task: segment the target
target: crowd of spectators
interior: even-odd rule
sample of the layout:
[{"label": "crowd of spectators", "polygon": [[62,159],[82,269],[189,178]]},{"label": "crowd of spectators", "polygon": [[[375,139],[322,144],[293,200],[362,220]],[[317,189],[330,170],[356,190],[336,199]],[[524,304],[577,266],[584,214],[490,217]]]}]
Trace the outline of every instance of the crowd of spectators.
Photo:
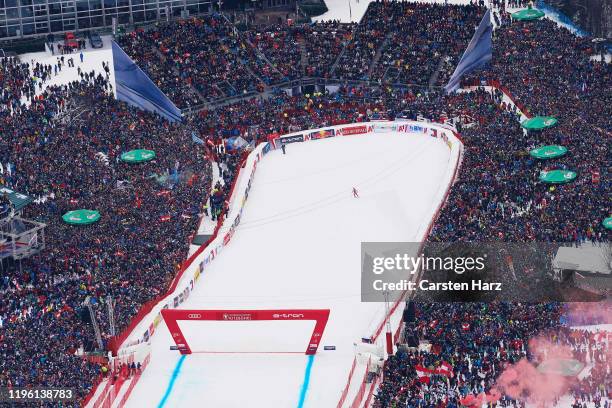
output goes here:
[{"label": "crowd of spectators", "polygon": [[[149,30],[137,29],[118,38],[118,42],[139,66],[145,66],[145,70],[160,87],[180,107],[185,107],[227,96],[236,96],[262,89],[263,81],[270,81],[274,74],[273,70],[262,61],[246,43],[235,28],[222,16],[215,14],[169,23],[161,23]],[[194,99],[184,99],[194,94],[198,96]]]},{"label": "crowd of spectators", "polygon": [[[611,118],[609,101],[612,82],[610,66],[591,57],[596,53],[590,38],[580,38],[550,21],[514,22],[504,14],[495,36],[493,61],[490,67],[473,75],[475,85],[488,80],[507,91],[528,115],[553,116],[560,120],[558,126],[538,132],[524,132],[519,125],[520,115],[498,89],[491,95],[478,91],[453,102],[458,110],[462,105],[476,121],[477,126],[463,129],[461,135],[465,148],[464,158],[459,176],[429,238],[438,242],[496,240],[512,242],[529,241],[562,242],[610,242],[610,233],[601,224],[610,213],[610,191],[609,162]],[[376,404],[380,407],[457,407],[466,396],[491,395],[502,368],[524,357],[531,358],[528,342],[533,336],[542,336],[558,344],[569,344],[573,349],[572,357],[592,366],[587,377],[571,382],[569,390],[574,402],[556,399],[548,404],[571,404],[575,408],[608,406],[612,384],[610,376],[608,342],[595,344],[594,337],[598,335],[560,327],[558,309],[550,304],[532,305],[430,304],[421,306],[420,324],[408,325],[406,336],[431,342],[433,351],[402,350],[388,361]],[[579,174],[573,183],[552,186],[539,181],[540,171],[566,168]],[[543,162],[528,156],[532,148],[548,144],[559,144],[568,148],[568,155]],[[452,363],[454,378],[432,375],[427,382],[419,381],[415,365],[435,367],[445,361]],[[523,407],[531,396],[527,393],[514,400],[502,393],[495,406]]]},{"label": "crowd of spectators", "polygon": [[331,74],[334,77],[357,80],[363,80],[368,79],[370,68],[375,58],[377,51],[382,45],[391,32],[395,28],[393,24],[393,16],[390,12],[397,3],[381,2],[377,1],[369,4],[365,14],[353,32],[351,40],[345,47],[344,51],[339,57],[334,70]]},{"label": "crowd of spectators", "polygon": [[[194,106],[225,97],[233,97],[262,91],[265,87],[300,78],[303,76],[360,80],[370,79],[426,85],[436,70],[441,70],[435,85],[443,84],[448,78],[484,12],[484,7],[475,3],[464,6],[454,6],[414,3],[377,1],[370,4],[360,23],[346,24],[334,21],[305,24],[282,23],[259,27],[250,27],[241,32],[222,16],[216,14],[169,23],[160,23],[145,30],[139,29],[119,37],[119,43],[125,50],[153,79],[180,108]],[[378,52],[381,61],[375,60]]]},{"label": "crowd of spectators", "polygon": [[9,57],[0,59],[0,101],[2,105],[2,109],[6,111],[11,112],[19,110],[23,100],[31,100],[36,94],[36,89],[34,81],[32,80],[28,64],[23,62],[16,58]]},{"label": "crowd of spectators", "polygon": [[590,367],[589,374],[569,384],[569,394],[573,399],[571,408],[582,408],[587,404],[596,408],[610,406],[612,398],[612,377],[610,373],[612,364],[609,360],[611,347],[609,335],[606,331],[578,329],[571,329],[564,326],[554,331],[550,331],[542,336],[548,343],[571,349],[571,357]]},{"label": "crowd of spectators", "polygon": [[395,83],[401,83],[427,85],[436,70],[441,69],[437,79],[432,85],[445,85],[467,46],[486,9],[475,4],[461,5],[450,5],[419,3],[401,3],[390,3],[386,11],[393,19],[388,40],[383,47],[380,60],[372,72],[371,79]]},{"label": "crowd of spectators", "polygon": [[[449,204],[444,208],[430,239],[444,241],[460,239],[477,241],[497,237],[507,241],[534,240],[549,242],[609,241],[609,234],[601,223],[609,215],[611,202],[609,164],[611,107],[609,103],[612,75],[609,64],[598,62],[590,58],[594,52],[589,39],[577,37],[546,19],[531,23],[517,22],[501,28],[494,46],[493,65],[481,75],[502,84],[531,115],[553,116],[559,120],[558,126],[538,132],[522,133],[514,113],[480,105],[479,120],[486,126],[462,132],[463,139],[468,147],[458,182],[454,185]],[[540,171],[564,168],[578,173],[575,182],[552,186],[539,182]],[[544,161],[530,158],[529,149],[548,144],[564,145],[569,153],[557,159]],[[495,104],[502,106],[501,95],[497,92]],[[491,153],[483,155],[483,149]]]},{"label": "crowd of spectators", "polygon": [[[160,34],[146,32],[140,28],[123,36],[117,38],[118,43],[123,49],[151,79],[179,108],[183,108],[200,104],[204,101],[190,86],[196,73],[190,66],[181,66],[181,60],[173,61],[165,57],[154,45],[155,38]],[[213,98],[220,96],[221,92],[213,87],[202,94]]]},{"label": "crowd of spectators", "polygon": [[345,46],[350,43],[353,31],[357,24],[353,23],[347,24],[336,21],[326,21],[322,22],[284,25],[279,24],[258,29],[247,30],[246,34],[249,41],[258,51],[262,52],[271,63],[282,75],[282,81],[298,79],[304,76],[311,77],[328,78],[332,67]]},{"label": "crowd of spectators", "polygon": [[[209,193],[215,194],[210,215],[216,219],[225,208],[229,187],[239,168],[242,153],[213,150],[229,137],[240,136],[252,145],[265,140],[269,134],[364,121],[380,113],[391,118],[404,112],[436,121],[467,116],[474,120],[460,132],[466,147],[461,171],[429,239],[433,241],[482,240],[604,241],[610,236],[600,223],[611,211],[609,171],[611,74],[609,66],[592,60],[593,51],[588,38],[581,39],[547,21],[508,24],[506,18],[494,37],[494,59],[490,69],[472,79],[499,80],[531,114],[553,115],[559,119],[559,126],[537,133],[523,133],[516,109],[508,105],[499,91],[446,95],[407,88],[341,86],[337,92],[291,95],[278,91],[228,105],[203,109],[176,125],[113,100],[107,77],[87,72],[70,85],[40,87],[52,75],[49,67],[7,58],[0,60],[0,158],[2,183],[37,199],[23,214],[47,224],[47,249],[22,263],[4,263],[0,281],[0,386],[58,385],[75,387],[81,398],[90,390],[101,368],[77,355],[96,346],[84,301],[91,303],[105,343],[110,335],[106,305],[108,296],[113,297],[117,332],[123,330],[142,305],[164,293],[188,253],[190,241]],[[222,97],[261,91],[265,85],[302,75],[301,40],[307,50],[306,75],[366,79],[377,51],[383,46],[381,62],[372,72],[383,80],[389,66],[401,67],[402,81],[424,81],[437,63],[422,60],[423,53],[458,56],[484,10],[477,6],[439,6],[374,2],[358,26],[335,22],[238,32],[219,14],[160,25],[148,30],[137,30],[118,38],[123,48],[181,108]],[[523,358],[526,349],[515,346],[538,332],[556,326],[560,311],[558,305],[500,305],[421,305],[424,324],[409,325],[407,334],[435,343],[437,352],[403,351],[389,361],[377,403],[381,406],[434,406],[446,398],[456,404],[463,395],[488,391],[503,363]],[[451,380],[433,377],[427,387],[415,379],[414,365],[434,365],[443,360],[452,363],[457,375]],[[64,224],[60,215],[77,207],[100,210],[102,220],[85,228]],[[576,182],[552,187],[537,181],[540,170],[565,167],[579,172]],[[528,157],[529,148],[554,142],[570,149],[566,156],[545,163]],[[121,162],[120,154],[140,147],[156,151],[155,160],[138,165]],[[212,186],[211,159],[217,163],[224,182]],[[609,381],[606,371],[593,370],[594,384]],[[421,19],[421,13],[441,13],[435,23]],[[404,60],[414,58],[422,63],[406,66]],[[590,176],[594,169],[601,175],[597,184]],[[416,52],[406,42],[424,45]],[[457,326],[469,322],[469,331]]]},{"label": "crowd of spectators", "polygon": [[307,59],[305,70],[305,75],[309,77],[319,77],[326,78],[330,76],[330,72],[336,60],[346,45],[350,41],[353,31],[357,25],[356,23],[341,23],[338,21],[329,21],[327,22],[319,22],[303,26],[301,32],[306,47]]},{"label": "crowd of spectators", "polygon": [[282,25],[273,25],[262,28],[250,30],[244,33],[249,41],[256,49],[264,54],[275,68],[282,76],[282,81],[287,81],[296,79],[302,76],[301,69],[301,52],[300,45],[298,41],[298,33],[291,27],[286,27]]},{"label": "crowd of spectators", "polygon": [[[570,406],[578,408],[608,406],[612,393],[612,377],[610,373],[609,349],[610,345],[606,331],[591,332],[581,329],[572,329],[560,324],[564,308],[557,303],[529,304],[500,302],[496,303],[416,303],[415,318],[406,323],[404,334],[405,343],[386,362],[383,375],[384,381],[376,396],[374,406],[378,408],[387,407],[432,407],[457,408],[463,406],[477,406],[521,408],[527,406]],[[566,372],[569,377],[558,388],[556,394],[544,395],[546,391],[532,388],[543,381],[562,381],[552,373],[549,378],[545,371],[536,372],[539,363],[548,360],[577,360],[587,367],[587,374],[579,379],[571,378],[575,373]],[[513,378],[508,370],[517,370],[522,379],[507,382],[498,378]],[[439,367],[450,367],[449,371],[441,371]],[[556,371],[563,366],[553,363]],[[481,402],[470,405],[469,400]]]},{"label": "crowd of spectators", "polygon": [[[105,300],[112,296],[117,332],[123,330],[144,302],[154,299],[166,289],[188,252],[191,235],[196,231],[202,205],[210,189],[212,173],[205,151],[193,143],[191,134],[185,127],[171,124],[150,114],[128,107],[114,99],[104,75],[84,74],[83,80],[60,86],[50,86],[27,105],[6,104],[0,112],[2,183],[36,199],[24,211],[24,216],[46,224],[46,249],[30,258],[13,262],[4,261],[0,279],[0,386],[22,386],[31,385],[72,387],[78,394],[77,402],[90,391],[102,367],[78,355],[97,347],[85,305],[86,299],[92,304],[105,344],[111,334]],[[78,208],[95,209],[103,215],[98,223],[82,227],[65,224],[61,217],[65,212]],[[121,153],[138,148],[148,148],[155,151],[157,156],[153,161],[141,164],[128,164],[120,160]],[[5,91],[15,96],[29,92],[28,78],[21,80],[22,71],[14,61],[10,66],[16,77],[6,81]],[[70,118],[71,112],[80,114],[71,120],[57,120]]]}]

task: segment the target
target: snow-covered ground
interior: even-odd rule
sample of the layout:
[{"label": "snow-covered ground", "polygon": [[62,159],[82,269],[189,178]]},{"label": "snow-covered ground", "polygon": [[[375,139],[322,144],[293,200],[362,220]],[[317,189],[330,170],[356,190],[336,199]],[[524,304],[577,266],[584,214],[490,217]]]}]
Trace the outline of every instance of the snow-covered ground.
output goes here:
[{"label": "snow-covered ground", "polygon": [[[195,351],[234,352],[259,352],[264,354],[195,353],[186,357],[177,371],[179,354],[168,349],[173,342],[165,325],[161,324],[153,337],[151,362],[128,401],[127,407],[151,407],[164,402],[167,407],[211,406],[216,407],[297,407],[302,397],[306,407],[331,407],[337,403],[354,357],[354,342],[371,333],[384,314],[384,304],[360,302],[360,242],[365,241],[414,241],[438,204],[435,199],[453,161],[446,145],[431,137],[387,133],[336,138],[289,145],[286,155],[274,150],[259,163],[240,226],[230,244],[209,266],[182,308],[238,309],[285,308],[330,308],[331,314],[321,344],[337,346],[335,351],[319,351],[312,363],[309,384],[304,385],[309,358],[303,354],[312,330],[312,323],[199,322],[181,326]],[[352,186],[358,187],[360,198],[352,198]],[[274,351],[297,352],[293,354],[270,354]]]},{"label": "snow-covered ground", "polygon": [[[106,75],[101,62],[110,63],[110,82],[113,86],[114,91],[114,71],[112,61],[111,36],[102,36],[104,48],[94,49],[90,47],[83,51],[84,59],[82,63],[80,62],[79,51],[69,54],[63,54],[65,63],[69,57],[74,59],[74,67],[70,68],[65,64],[57,75],[52,76],[50,80],[44,83],[42,89],[37,89],[37,94],[40,94],[47,86],[66,84],[72,81],[79,79],[78,68],[80,67],[83,72],[89,72],[93,71]],[[18,57],[24,62],[30,63],[30,66],[37,62],[47,65],[56,65],[58,60],[62,55],[58,54],[52,55],[50,51],[33,53],[22,54]]]}]

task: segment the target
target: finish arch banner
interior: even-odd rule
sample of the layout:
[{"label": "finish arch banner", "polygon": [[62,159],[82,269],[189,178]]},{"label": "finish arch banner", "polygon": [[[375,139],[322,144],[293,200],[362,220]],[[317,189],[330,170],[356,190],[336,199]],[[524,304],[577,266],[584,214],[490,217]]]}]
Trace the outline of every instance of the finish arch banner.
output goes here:
[{"label": "finish arch banner", "polygon": [[290,309],[268,310],[194,310],[172,309],[163,309],[161,312],[163,318],[177,347],[181,354],[191,354],[192,352],[188,342],[178,324],[178,321],[226,321],[230,322],[259,321],[314,320],[316,323],[307,347],[305,354],[312,355],[316,353],[328,320],[330,312],[330,309]]}]

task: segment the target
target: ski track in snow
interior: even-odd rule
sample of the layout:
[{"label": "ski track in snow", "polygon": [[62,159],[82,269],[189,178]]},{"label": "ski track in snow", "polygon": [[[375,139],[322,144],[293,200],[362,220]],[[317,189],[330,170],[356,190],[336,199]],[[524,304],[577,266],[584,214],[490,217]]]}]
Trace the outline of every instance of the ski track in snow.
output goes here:
[{"label": "ski track in snow", "polygon": [[[416,234],[438,203],[433,201],[451,163],[448,146],[431,137],[385,133],[333,138],[289,145],[285,156],[279,151],[272,151],[259,163],[239,227],[229,245],[207,268],[182,308],[224,309],[329,308],[332,314],[320,344],[337,346],[335,351],[325,351],[321,347],[310,369],[310,380],[304,391],[307,356],[303,356],[314,322],[195,322],[180,325],[194,351],[292,351],[298,354],[213,354],[195,353],[187,357],[164,407],[210,406],[228,408],[249,406],[254,407],[296,408],[303,396],[303,407],[330,407],[337,403],[354,356],[354,342],[372,334],[372,323],[378,323],[384,314],[384,303],[361,303],[361,241],[414,241]],[[168,350],[173,341],[165,325],[161,323],[152,339],[152,360],[128,402],[127,407],[155,406],[161,399],[176,364],[177,352]],[[359,190],[360,198],[352,198],[353,185]],[[333,201],[317,202],[326,197],[334,197]],[[380,154],[363,154],[373,151],[384,151]],[[294,214],[301,206],[308,210]]]}]

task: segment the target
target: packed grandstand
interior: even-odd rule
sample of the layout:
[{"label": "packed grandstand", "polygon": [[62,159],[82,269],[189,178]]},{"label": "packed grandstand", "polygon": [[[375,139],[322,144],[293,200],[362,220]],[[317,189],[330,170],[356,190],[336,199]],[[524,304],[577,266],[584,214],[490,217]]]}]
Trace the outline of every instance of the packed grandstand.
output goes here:
[{"label": "packed grandstand", "polygon": [[[105,72],[79,72],[79,79],[67,85],[47,85],[59,71],[68,69],[69,54],[48,65],[12,57],[1,58],[0,184],[34,198],[22,215],[46,224],[46,248],[28,259],[3,261],[0,277],[0,387],[59,386],[75,388],[79,398],[65,406],[82,406],[103,378],[134,374],[109,369],[105,353],[143,306],[165,294],[187,257],[201,218],[223,219],[232,180],[237,176],[246,150],[218,148],[239,135],[250,148],[269,141],[271,136],[327,126],[401,117],[454,125],[465,147],[461,169],[429,236],[429,242],[469,241],[597,243],[610,242],[610,231],[602,221],[611,215],[610,158],[612,123],[612,70],[591,37],[580,37],[546,18],[530,21],[512,19],[503,2],[493,2],[493,56],[489,66],[462,79],[462,92],[447,94],[443,90],[486,9],[484,4],[459,5],[372,1],[359,23],[326,22],[239,26],[220,13],[128,30],[115,38],[118,44],[171,100],[186,113],[183,122],[171,123],[157,115],[131,107],[113,97],[114,85]],[[571,348],[572,357],[593,367],[587,376],[568,386],[571,407],[607,406],[612,396],[609,343],[596,334],[569,328],[560,318],[570,306],[557,303],[527,304],[503,303],[416,303],[415,321],[405,323],[401,338],[429,342],[428,349],[401,348],[385,362],[372,407],[396,407],[523,406],[539,392],[524,385],[499,385],[504,368],[523,359],[538,361],[530,341],[539,337]],[[105,216],[83,229],[64,222],[62,215],[76,208],[95,208]],[[520,120],[536,116],[555,116],[558,125],[538,132],[524,132]],[[542,171],[571,170],[579,175],[572,183],[550,185],[538,181]],[[541,145],[563,145],[569,154],[545,161],[529,157],[529,151]],[[156,159],[136,167],[122,160],[122,153],[135,149],[153,149]],[[334,84],[334,92],[314,88],[306,94],[285,91],[308,79],[314,84]],[[115,332],[109,332],[108,299],[113,300]],[[103,345],[96,344],[91,318],[97,320]],[[214,166],[218,166],[223,183],[212,182]],[[451,365],[450,376],[435,370],[443,364]],[[427,377],[418,368],[429,367]]]}]

